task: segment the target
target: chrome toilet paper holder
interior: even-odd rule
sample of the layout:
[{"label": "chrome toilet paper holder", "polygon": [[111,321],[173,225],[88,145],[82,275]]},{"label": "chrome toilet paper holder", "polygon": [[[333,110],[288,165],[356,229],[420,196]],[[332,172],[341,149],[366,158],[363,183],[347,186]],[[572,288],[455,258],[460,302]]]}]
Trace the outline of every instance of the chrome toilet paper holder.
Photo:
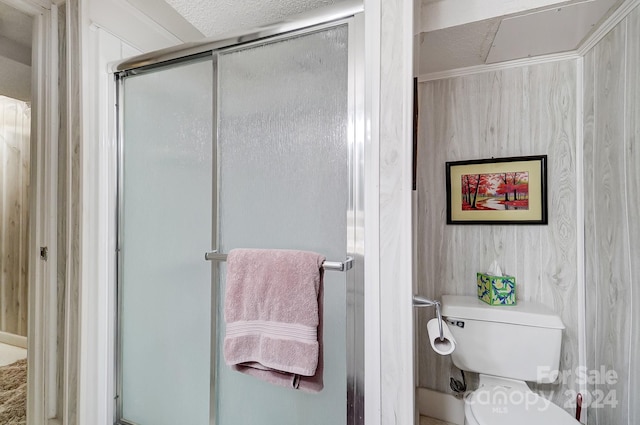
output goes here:
[{"label": "chrome toilet paper holder", "polygon": [[440,341],[444,341],[443,329],[443,325],[441,313],[441,303],[436,300],[431,300],[422,296],[417,295],[413,295],[413,307],[430,307],[435,306],[436,312],[439,328],[439,337]]}]

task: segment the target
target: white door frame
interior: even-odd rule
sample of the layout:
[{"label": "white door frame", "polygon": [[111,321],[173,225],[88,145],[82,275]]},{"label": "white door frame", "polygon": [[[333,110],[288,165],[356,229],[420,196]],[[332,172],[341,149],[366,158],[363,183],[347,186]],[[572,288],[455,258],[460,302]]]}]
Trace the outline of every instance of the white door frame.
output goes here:
[{"label": "white door frame", "polygon": [[[48,419],[55,416],[57,395],[56,368],[57,301],[56,297],[57,267],[56,243],[57,239],[57,171],[58,102],[57,13],[50,0],[1,0],[5,3],[33,17],[32,74],[31,175],[29,246],[28,349],[28,424],[56,424]],[[43,259],[40,254],[45,246],[47,250]]]}]

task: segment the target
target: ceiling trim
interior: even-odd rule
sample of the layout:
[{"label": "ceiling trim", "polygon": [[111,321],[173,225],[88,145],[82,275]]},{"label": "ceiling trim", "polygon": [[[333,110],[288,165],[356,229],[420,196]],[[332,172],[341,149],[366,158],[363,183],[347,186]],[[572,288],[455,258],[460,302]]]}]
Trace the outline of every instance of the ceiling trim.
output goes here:
[{"label": "ceiling trim", "polygon": [[582,57],[576,51],[545,55],[531,58],[526,58],[491,64],[486,64],[437,72],[425,74],[418,76],[418,82],[424,82],[438,80],[442,79],[495,71],[532,65],[568,60],[573,60]]},{"label": "ceiling trim", "polygon": [[584,56],[590,50],[600,41],[624,19],[637,7],[640,7],[640,0],[628,0],[623,3],[598,27],[579,47],[576,52],[580,56]]}]

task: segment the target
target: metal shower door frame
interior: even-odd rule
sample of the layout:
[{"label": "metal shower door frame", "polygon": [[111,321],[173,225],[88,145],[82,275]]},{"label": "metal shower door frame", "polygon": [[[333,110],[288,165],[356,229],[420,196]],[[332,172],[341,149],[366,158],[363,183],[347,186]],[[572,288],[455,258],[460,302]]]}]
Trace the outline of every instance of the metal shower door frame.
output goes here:
[{"label": "metal shower door frame", "polygon": [[[212,209],[215,213],[212,224],[212,249],[216,248],[219,232],[218,215],[218,196],[219,192],[217,142],[218,128],[217,57],[222,51],[258,44],[264,44],[319,31],[336,26],[348,24],[348,165],[347,248],[347,255],[353,258],[353,267],[347,273],[346,301],[347,305],[346,331],[347,347],[346,357],[347,375],[346,389],[347,425],[364,425],[364,204],[365,106],[364,15],[361,1],[348,1],[292,18],[288,21],[220,39],[206,40],[199,43],[191,43],[138,56],[115,65],[118,150],[117,263],[117,284],[116,343],[115,392],[114,399],[117,425],[137,425],[122,418],[122,367],[121,350],[122,324],[119,318],[122,300],[120,287],[122,280],[120,241],[122,237],[120,224],[123,216],[122,174],[123,166],[122,148],[123,138],[122,125],[124,112],[118,107],[124,94],[123,78],[177,63],[200,59],[205,56],[213,56],[213,89],[212,146],[214,162],[213,179]],[[216,375],[218,330],[216,310],[219,301],[218,291],[213,288],[211,303],[212,308],[211,321],[211,373],[210,425],[216,425],[217,379]],[[212,262],[212,283],[217,281],[218,271],[218,262]]]}]

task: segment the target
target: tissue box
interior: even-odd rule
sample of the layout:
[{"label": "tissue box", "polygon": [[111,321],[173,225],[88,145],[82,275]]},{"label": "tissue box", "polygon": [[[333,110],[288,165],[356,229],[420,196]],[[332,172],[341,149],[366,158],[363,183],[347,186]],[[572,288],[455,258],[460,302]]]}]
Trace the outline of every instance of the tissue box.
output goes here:
[{"label": "tissue box", "polygon": [[516,298],[515,277],[511,276],[494,276],[483,273],[477,273],[477,290],[478,298],[491,305],[516,305]]}]

